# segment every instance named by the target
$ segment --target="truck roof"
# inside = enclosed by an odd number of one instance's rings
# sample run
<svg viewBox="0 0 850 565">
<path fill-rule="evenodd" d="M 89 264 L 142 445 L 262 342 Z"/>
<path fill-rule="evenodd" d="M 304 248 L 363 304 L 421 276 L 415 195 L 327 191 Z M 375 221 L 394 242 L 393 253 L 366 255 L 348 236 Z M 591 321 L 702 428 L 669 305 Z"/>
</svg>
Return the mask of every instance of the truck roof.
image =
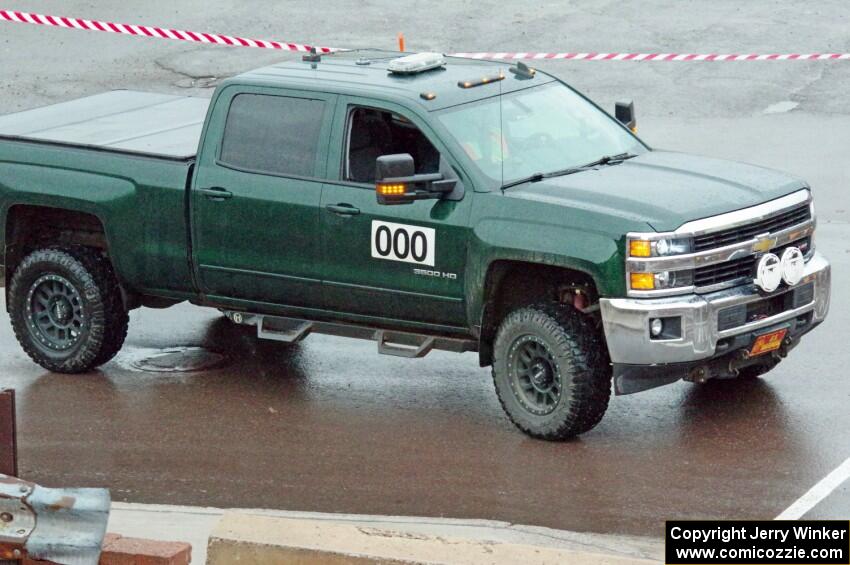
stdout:
<svg viewBox="0 0 850 565">
<path fill-rule="evenodd" d="M 196 154 L 210 99 L 121 90 L 118 90 L 0 117 L 0 137 L 40 141 L 148 155 L 180 160 L 191 160 Z M 443 67 L 412 74 L 395 74 L 388 71 L 389 62 L 406 54 L 400 52 L 365 49 L 323 55 L 320 62 L 289 61 L 250 71 L 227 80 L 222 84 L 259 85 L 295 88 L 323 92 L 372 96 L 383 99 L 402 98 L 409 104 L 418 104 L 429 112 L 549 82 L 555 79 L 544 73 L 536 73 L 533 77 L 523 78 L 508 72 L 508 63 L 445 56 L 446 63 Z M 504 73 L 506 79 L 468 88 L 461 88 L 458 83 L 474 81 Z"/>
<path fill-rule="evenodd" d="M 196 153 L 210 99 L 122 90 L 118 90 L 0 117 L 0 136 L 131 152 L 183 160 L 192 158 Z"/>
<path fill-rule="evenodd" d="M 290 87 L 305 87 L 309 89 L 340 94 L 377 95 L 382 98 L 391 95 L 402 97 L 428 110 L 436 110 L 493 96 L 501 92 L 506 93 L 555 80 L 550 76 L 538 71 L 533 78 L 521 78 L 507 71 L 510 63 L 445 56 L 445 67 L 412 74 L 395 74 L 388 70 L 389 61 L 411 53 L 370 49 L 362 49 L 322 55 L 320 63 L 298 60 L 288 61 L 246 72 L 226 81 L 236 84 L 248 84 Z M 505 74 L 505 79 L 485 85 L 468 88 L 458 87 L 459 82 L 474 81 L 501 73 Z M 428 101 L 420 96 L 425 93 L 436 95 Z"/>
</svg>

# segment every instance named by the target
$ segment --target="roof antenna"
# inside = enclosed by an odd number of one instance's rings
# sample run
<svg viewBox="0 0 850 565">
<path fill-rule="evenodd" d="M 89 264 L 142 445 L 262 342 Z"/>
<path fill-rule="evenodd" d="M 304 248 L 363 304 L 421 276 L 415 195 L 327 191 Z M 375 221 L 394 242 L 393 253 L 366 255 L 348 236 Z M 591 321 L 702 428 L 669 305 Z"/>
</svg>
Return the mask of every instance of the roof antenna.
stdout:
<svg viewBox="0 0 850 565">
<path fill-rule="evenodd" d="M 310 47 L 309 53 L 302 56 L 302 61 L 307 62 L 316 63 L 321 61 L 321 54 L 318 53 L 316 47 Z"/>
</svg>

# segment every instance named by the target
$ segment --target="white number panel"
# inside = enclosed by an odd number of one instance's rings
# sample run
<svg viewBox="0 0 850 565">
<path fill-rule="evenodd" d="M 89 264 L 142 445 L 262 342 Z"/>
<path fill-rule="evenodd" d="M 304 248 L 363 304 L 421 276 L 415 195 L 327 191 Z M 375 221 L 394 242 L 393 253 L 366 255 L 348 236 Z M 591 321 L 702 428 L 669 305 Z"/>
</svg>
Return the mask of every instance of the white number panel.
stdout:
<svg viewBox="0 0 850 565">
<path fill-rule="evenodd" d="M 435 230 L 431 228 L 373 220 L 371 226 L 371 254 L 372 258 L 404 262 L 425 265 L 433 267 L 435 259 Z"/>
</svg>

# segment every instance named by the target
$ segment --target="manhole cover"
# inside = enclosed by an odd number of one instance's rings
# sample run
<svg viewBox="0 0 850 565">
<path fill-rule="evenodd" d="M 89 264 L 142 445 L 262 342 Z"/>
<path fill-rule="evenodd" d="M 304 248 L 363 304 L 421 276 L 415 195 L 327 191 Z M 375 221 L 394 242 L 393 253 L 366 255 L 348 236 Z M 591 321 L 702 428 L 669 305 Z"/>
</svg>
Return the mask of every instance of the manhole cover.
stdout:
<svg viewBox="0 0 850 565">
<path fill-rule="evenodd" d="M 148 372 L 166 372 L 171 373 L 194 372 L 213 369 L 220 366 L 226 362 L 226 356 L 200 348 L 181 348 L 164 350 L 160 352 L 132 362 L 134 368 Z"/>
</svg>

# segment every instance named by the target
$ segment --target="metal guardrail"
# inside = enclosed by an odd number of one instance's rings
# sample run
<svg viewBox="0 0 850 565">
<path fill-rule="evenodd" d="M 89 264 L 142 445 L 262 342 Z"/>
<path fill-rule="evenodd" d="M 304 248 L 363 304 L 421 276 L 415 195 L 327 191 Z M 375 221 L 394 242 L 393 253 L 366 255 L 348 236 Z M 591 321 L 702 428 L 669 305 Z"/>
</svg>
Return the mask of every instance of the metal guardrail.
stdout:
<svg viewBox="0 0 850 565">
<path fill-rule="evenodd" d="M 18 561 L 26 557 L 67 565 L 96 565 L 99 560 L 110 509 L 110 497 L 107 489 L 58 489 L 46 488 L 12 477 L 0 474 L 0 560 Z"/>
</svg>

